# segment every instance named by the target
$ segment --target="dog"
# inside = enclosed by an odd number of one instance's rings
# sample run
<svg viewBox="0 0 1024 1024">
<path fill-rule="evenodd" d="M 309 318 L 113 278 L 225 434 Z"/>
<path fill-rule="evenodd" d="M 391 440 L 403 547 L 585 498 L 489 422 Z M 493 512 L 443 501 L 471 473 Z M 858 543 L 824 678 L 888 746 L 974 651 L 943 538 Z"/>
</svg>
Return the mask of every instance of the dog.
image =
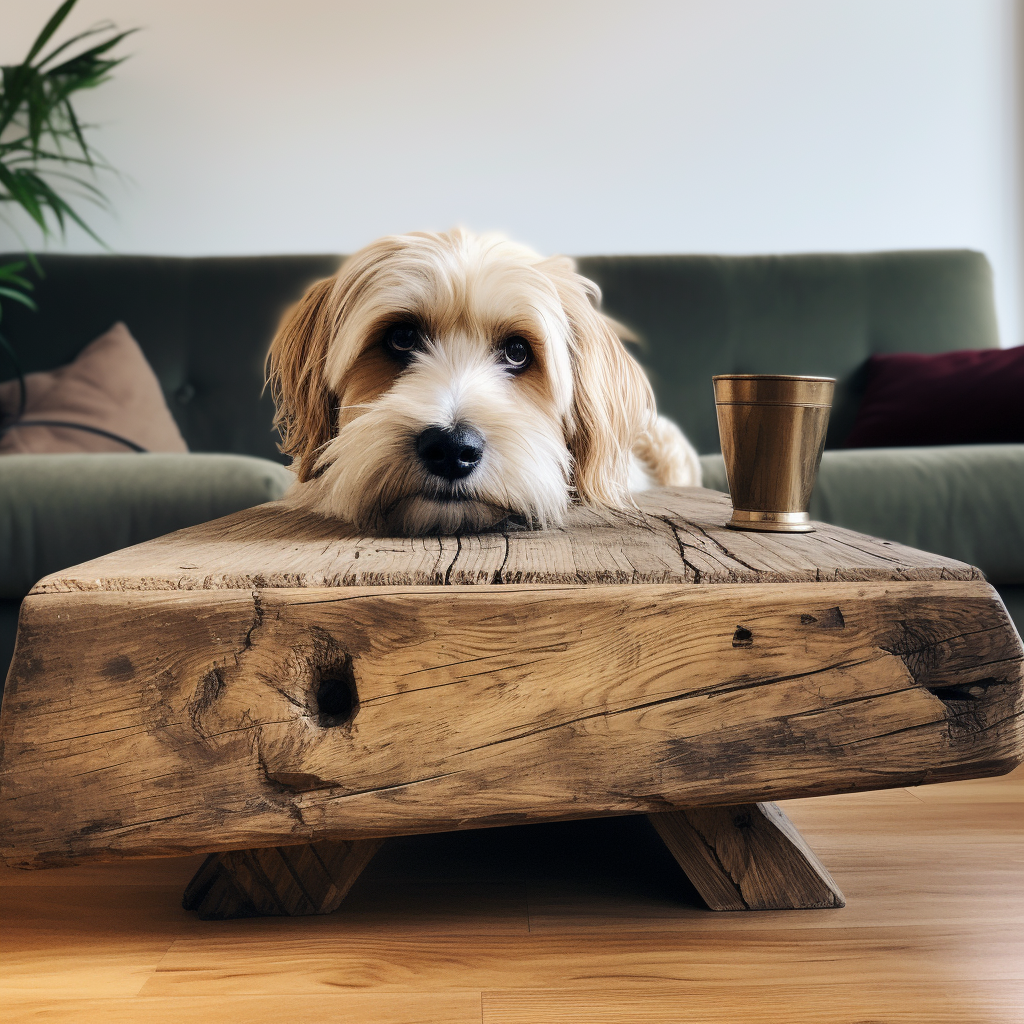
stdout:
<svg viewBox="0 0 1024 1024">
<path fill-rule="evenodd" d="M 297 479 L 287 499 L 318 514 L 346 521 L 367 534 L 417 535 L 483 531 L 504 524 L 543 528 L 561 525 L 572 503 L 613 510 L 636 509 L 632 493 L 651 485 L 698 485 L 702 477 L 696 452 L 676 425 L 657 414 L 649 381 L 620 339 L 616 324 L 599 311 L 600 290 L 565 257 L 545 258 L 505 238 L 457 229 L 444 233 L 415 233 L 381 238 L 345 260 L 337 274 L 313 285 L 284 319 L 268 353 L 266 368 L 284 453 L 291 454 Z"/>
</svg>

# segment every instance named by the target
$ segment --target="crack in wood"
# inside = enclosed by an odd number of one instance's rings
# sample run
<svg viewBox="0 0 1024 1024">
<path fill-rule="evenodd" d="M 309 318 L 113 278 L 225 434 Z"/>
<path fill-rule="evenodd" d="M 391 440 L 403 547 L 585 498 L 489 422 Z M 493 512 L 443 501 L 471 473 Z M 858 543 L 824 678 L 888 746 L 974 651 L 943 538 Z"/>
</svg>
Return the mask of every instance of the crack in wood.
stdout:
<svg viewBox="0 0 1024 1024">
<path fill-rule="evenodd" d="M 901 567 L 901 571 L 906 571 L 909 567 L 905 565 L 905 560 L 893 556 L 889 553 L 871 549 L 859 544 L 855 543 L 848 538 L 839 536 L 833 539 L 839 544 L 882 561 Z"/>
<path fill-rule="evenodd" d="M 444 556 L 444 538 L 438 535 L 435 539 L 438 547 L 437 555 L 432 568 L 429 574 L 430 582 L 435 585 L 444 583 L 444 575 L 440 569 Z"/>
<path fill-rule="evenodd" d="M 340 794 L 333 791 L 337 789 L 344 789 L 343 785 L 339 783 L 323 793 L 325 799 L 332 801 L 343 800 L 348 798 L 372 794 L 393 792 L 465 773 L 461 768 L 454 771 L 441 773 L 429 776 L 384 786 L 372 787 L 359 790 L 346 790 Z"/>
<path fill-rule="evenodd" d="M 801 673 L 775 677 L 764 680 L 747 680 L 740 684 L 711 686 L 619 709 L 604 709 L 594 713 L 575 717 L 552 725 L 530 730 L 473 747 L 458 751 L 460 755 L 524 739 L 598 718 L 611 718 L 619 715 L 642 711 L 652 708 L 685 700 L 717 696 L 812 676 L 842 668 L 852 667 L 870 662 L 873 658 L 849 662 L 842 662 Z M 785 721 L 789 716 L 780 716 L 779 721 Z M 885 694 L 875 694 L 875 699 Z"/>
<path fill-rule="evenodd" d="M 253 603 L 253 619 L 244 637 L 242 651 L 244 652 L 249 650 L 253 647 L 253 642 L 252 638 L 255 631 L 262 625 L 263 619 L 263 611 L 261 593 L 257 590 L 253 590 L 251 595 Z"/>
<path fill-rule="evenodd" d="M 87 770 L 82 772 L 73 773 L 68 777 L 75 778 L 84 777 L 90 775 L 114 769 L 132 763 L 131 761 L 125 761 L 123 762 L 113 762 L 110 764 Z"/>
<path fill-rule="evenodd" d="M 690 523 L 690 524 L 729 559 L 737 563 L 755 574 L 756 578 L 761 579 L 766 575 L 765 570 L 756 568 L 742 559 L 722 543 L 712 536 L 702 527 L 696 523 Z M 735 576 L 734 572 L 731 569 L 729 574 Z"/>
<path fill-rule="evenodd" d="M 454 662 L 439 663 L 435 665 L 430 665 L 407 672 L 398 673 L 400 678 L 404 678 L 429 672 L 432 672 L 455 667 L 465 664 L 471 664 L 491 658 L 496 655 L 490 653 Z M 403 690 L 395 693 L 412 692 Z M 391 696 L 396 694 L 386 694 L 381 696 Z M 447 684 L 436 684 L 439 685 L 449 685 Z"/>
<path fill-rule="evenodd" d="M 90 731 L 85 733 L 73 734 L 65 738 L 69 741 L 74 741 L 88 739 L 94 737 L 132 730 L 133 731 L 138 731 L 138 724 L 131 725 L 99 730 Z M 54 743 L 63 743 L 63 740 L 55 740 Z"/>
<path fill-rule="evenodd" d="M 187 812 L 179 812 L 179 813 L 132 821 L 131 826 L 140 826 L 175 820 L 187 816 Z M 123 824 L 119 823 L 116 825 L 108 825 L 104 827 L 112 831 L 127 827 Z"/>
<path fill-rule="evenodd" d="M 246 714 L 242 717 L 248 719 L 241 725 L 236 727 L 225 729 L 215 732 L 205 734 L 205 738 L 209 740 L 217 739 L 221 737 L 238 733 L 252 732 L 268 725 L 288 725 L 294 723 L 294 718 L 282 720 L 276 720 L 258 721 L 254 720 Z"/>
<path fill-rule="evenodd" d="M 919 691 L 924 689 L 916 683 L 906 687 L 856 696 L 841 700 L 832 700 L 827 707 L 791 713 L 784 717 L 788 720 L 828 714 L 839 708 L 906 693 Z"/>
<path fill-rule="evenodd" d="M 915 732 L 926 729 L 933 729 L 936 725 L 949 724 L 950 718 L 945 712 L 942 720 L 937 719 L 893 730 L 861 737 L 851 740 L 834 744 L 838 748 L 858 745 L 866 741 L 872 741 Z M 1013 712 L 1009 715 L 996 721 L 984 725 L 970 732 L 971 737 L 975 738 L 1011 722 L 1024 719 L 1024 710 Z M 950 734 L 951 741 L 958 741 L 963 737 Z M 1019 756 L 1013 763 L 1019 763 Z"/>
<path fill-rule="evenodd" d="M 456 551 L 451 561 L 444 574 L 443 581 L 444 585 L 451 585 L 451 576 L 462 550 L 462 539 L 461 535 L 456 535 Z"/>
<path fill-rule="evenodd" d="M 490 581 L 494 584 L 505 584 L 505 567 L 509 561 L 509 552 L 513 549 L 508 534 L 503 534 L 502 538 L 505 542 L 505 556 L 502 560 L 502 564 L 495 569 L 495 573 Z"/>
<path fill-rule="evenodd" d="M 282 697 L 295 708 L 303 713 L 303 717 L 310 717 L 310 713 L 309 708 L 289 691 L 283 687 L 274 684 L 270 684 L 271 689 Z"/>
<path fill-rule="evenodd" d="M 702 583 L 703 577 L 702 570 L 687 559 L 685 551 L 685 544 L 678 528 L 674 523 L 668 523 L 675 539 L 680 557 L 683 563 L 684 571 L 684 577 L 687 570 L 692 574 L 693 581 L 696 585 Z"/>
<path fill-rule="evenodd" d="M 421 687 L 413 687 L 398 691 L 394 691 L 383 694 L 379 694 L 366 698 L 362 703 L 364 707 L 370 707 L 380 703 L 410 694 L 424 692 L 460 684 L 467 678 L 473 677 L 460 677 L 439 683 Z M 482 658 L 474 660 L 486 660 Z"/>
<path fill-rule="evenodd" d="M 530 667 L 530 666 L 541 663 L 540 659 L 532 661 L 513 663 L 501 666 L 500 670 L 503 672 Z M 481 676 L 494 674 L 495 669 L 491 668 L 476 673 L 461 674 L 455 682 L 461 682 Z M 563 644 L 562 650 L 566 649 Z"/>
</svg>

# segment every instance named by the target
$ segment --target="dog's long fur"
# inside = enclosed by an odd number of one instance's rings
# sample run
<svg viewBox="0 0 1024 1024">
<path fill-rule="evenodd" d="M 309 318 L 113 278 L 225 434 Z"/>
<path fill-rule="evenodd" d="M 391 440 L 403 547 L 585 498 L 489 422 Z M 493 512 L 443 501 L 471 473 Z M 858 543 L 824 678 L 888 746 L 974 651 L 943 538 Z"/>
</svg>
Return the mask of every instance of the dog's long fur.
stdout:
<svg viewBox="0 0 1024 1024">
<path fill-rule="evenodd" d="M 631 509 L 638 474 L 658 484 L 683 485 L 701 482 L 697 455 L 675 425 L 657 415 L 649 382 L 620 340 L 611 322 L 597 310 L 601 292 L 564 257 L 544 258 L 499 236 L 476 236 L 458 228 L 445 234 L 421 233 L 384 237 L 346 260 L 336 276 L 316 283 L 284 320 L 267 357 L 267 377 L 275 399 L 283 451 L 293 456 L 297 479 L 291 499 L 319 513 L 345 520 L 368 532 L 416 534 L 485 529 L 511 516 L 532 525 L 558 525 L 572 501 L 613 509 Z M 482 459 L 470 474 L 453 482 L 431 474 L 416 455 L 416 440 L 426 428 L 468 425 L 483 437 Z M 401 321 L 419 324 L 421 341 L 404 363 L 385 345 L 388 330 Z M 513 374 L 502 361 L 502 345 L 511 337 L 527 341 L 533 359 L 525 370 Z"/>
</svg>

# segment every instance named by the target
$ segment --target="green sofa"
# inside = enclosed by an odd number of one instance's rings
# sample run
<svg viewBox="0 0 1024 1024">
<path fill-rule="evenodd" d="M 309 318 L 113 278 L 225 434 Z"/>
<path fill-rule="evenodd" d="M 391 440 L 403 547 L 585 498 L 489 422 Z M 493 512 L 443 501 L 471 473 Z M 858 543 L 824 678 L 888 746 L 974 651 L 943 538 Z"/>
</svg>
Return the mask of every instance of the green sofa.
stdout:
<svg viewBox="0 0 1024 1024">
<path fill-rule="evenodd" d="M 725 489 L 710 379 L 715 372 L 821 373 L 839 378 L 827 448 L 810 510 L 815 517 L 978 564 L 1000 590 L 1019 626 L 1024 622 L 1024 445 L 899 449 L 843 450 L 864 388 L 866 359 L 874 352 L 930 352 L 998 346 L 990 266 L 983 255 L 960 250 L 876 254 L 761 257 L 643 256 L 583 258 L 579 268 L 603 287 L 605 310 L 637 332 L 661 410 L 679 422 L 703 454 L 706 485 Z M 313 280 L 334 272 L 340 257 L 177 258 L 55 255 L 40 257 L 45 275 L 37 287 L 38 314 L 6 303 L 3 331 L 21 353 L 26 372 L 62 365 L 118 319 L 126 322 L 154 367 L 171 410 L 194 455 L 183 455 L 0 456 L 0 679 L 7 672 L 20 601 L 37 577 L 108 551 L 277 497 L 290 481 L 271 429 L 272 404 L 262 389 L 263 356 L 280 314 Z"/>
</svg>

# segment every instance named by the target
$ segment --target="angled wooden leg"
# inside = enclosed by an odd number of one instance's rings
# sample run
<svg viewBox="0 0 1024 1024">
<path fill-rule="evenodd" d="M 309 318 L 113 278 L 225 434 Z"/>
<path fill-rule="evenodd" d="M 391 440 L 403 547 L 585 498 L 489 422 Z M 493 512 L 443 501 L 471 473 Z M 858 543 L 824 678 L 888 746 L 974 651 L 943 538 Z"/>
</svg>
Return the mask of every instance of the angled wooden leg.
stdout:
<svg viewBox="0 0 1024 1024">
<path fill-rule="evenodd" d="M 647 816 L 684 872 L 712 910 L 770 910 L 844 907 L 846 902 L 835 882 L 788 818 L 774 802 L 717 807 L 696 807 Z"/>
<path fill-rule="evenodd" d="M 187 886 L 183 898 L 183 908 L 197 912 L 201 919 L 210 920 L 258 916 L 296 916 L 328 914 L 336 910 L 355 881 L 382 844 L 384 840 L 360 840 L 356 841 L 324 841 L 311 844 L 230 852 L 209 856 Z"/>
</svg>

